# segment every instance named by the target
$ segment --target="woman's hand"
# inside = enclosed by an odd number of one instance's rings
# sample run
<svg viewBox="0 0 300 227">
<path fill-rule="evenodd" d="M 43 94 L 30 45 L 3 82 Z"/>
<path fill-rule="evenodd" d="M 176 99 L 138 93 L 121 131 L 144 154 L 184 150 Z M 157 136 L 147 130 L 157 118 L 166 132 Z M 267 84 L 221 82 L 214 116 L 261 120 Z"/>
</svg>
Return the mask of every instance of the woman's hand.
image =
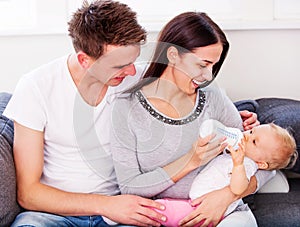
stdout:
<svg viewBox="0 0 300 227">
<path fill-rule="evenodd" d="M 192 205 L 198 207 L 181 221 L 180 220 L 179 226 L 193 226 L 201 222 L 202 222 L 201 226 L 215 226 L 221 221 L 226 210 L 230 204 L 238 198 L 230 191 L 229 186 L 221 189 L 213 191 L 202 196 L 192 201 Z"/>
<path fill-rule="evenodd" d="M 193 148 L 189 152 L 191 156 L 190 162 L 194 164 L 196 168 L 198 167 L 206 164 L 218 155 L 222 151 L 224 150 L 227 145 L 227 143 L 223 143 L 226 139 L 226 137 L 221 138 L 211 143 L 210 141 L 216 136 L 214 133 L 203 138 L 199 137 L 199 139 L 193 144 Z"/>
<path fill-rule="evenodd" d="M 105 216 L 114 221 L 119 223 L 137 226 L 160 226 L 161 224 L 154 220 L 159 220 L 166 221 L 166 217 L 163 215 L 157 212 L 152 209 L 153 208 L 160 210 L 164 210 L 165 208 L 163 205 L 153 200 L 143 198 L 138 196 L 132 195 L 119 195 L 115 196 L 111 196 L 107 197 L 106 203 L 101 205 L 106 207 Z"/>
<path fill-rule="evenodd" d="M 203 138 L 199 137 L 199 138 L 193 145 L 191 150 L 187 153 L 175 161 L 163 167 L 163 168 L 175 183 L 194 170 L 200 166 L 207 164 L 211 160 L 215 157 L 223 150 L 224 150 L 227 145 L 226 143 L 222 144 L 226 138 L 225 137 L 217 140 L 212 143 L 208 143 L 217 135 L 213 134 Z"/>
<path fill-rule="evenodd" d="M 243 126 L 245 131 L 249 130 L 256 126 L 258 126 L 260 123 L 257 118 L 257 114 L 252 112 L 246 111 L 248 110 L 242 110 L 244 111 L 239 111 L 240 114 L 243 121 Z"/>
</svg>

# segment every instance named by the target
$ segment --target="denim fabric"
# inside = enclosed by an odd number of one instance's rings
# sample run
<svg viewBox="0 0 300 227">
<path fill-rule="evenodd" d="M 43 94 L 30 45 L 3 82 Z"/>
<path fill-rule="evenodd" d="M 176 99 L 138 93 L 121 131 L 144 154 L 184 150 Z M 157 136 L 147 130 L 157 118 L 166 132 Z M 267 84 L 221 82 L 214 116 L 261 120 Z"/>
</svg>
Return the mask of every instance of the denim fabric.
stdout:
<svg viewBox="0 0 300 227">
<path fill-rule="evenodd" d="M 51 214 L 39 212 L 26 211 L 18 215 L 15 221 L 12 225 L 12 227 L 28 226 L 29 227 L 84 227 L 104 227 L 109 226 L 103 219 L 101 216 L 62 216 Z"/>
</svg>

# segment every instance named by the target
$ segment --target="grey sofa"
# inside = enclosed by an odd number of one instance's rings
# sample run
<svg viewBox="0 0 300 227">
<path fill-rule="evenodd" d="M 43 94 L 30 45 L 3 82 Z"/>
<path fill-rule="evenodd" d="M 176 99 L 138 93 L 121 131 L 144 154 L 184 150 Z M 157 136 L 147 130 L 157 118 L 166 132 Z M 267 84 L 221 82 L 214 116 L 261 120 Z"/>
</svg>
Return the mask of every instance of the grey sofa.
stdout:
<svg viewBox="0 0 300 227">
<path fill-rule="evenodd" d="M 281 177 L 278 177 L 270 182 L 265 186 L 269 187 L 261 193 L 257 193 L 244 199 L 250 206 L 257 220 L 258 226 L 269 227 L 300 227 L 300 167 L 299 156 L 295 165 L 291 170 L 281 170 Z M 298 154 L 300 150 L 300 101 L 296 100 L 279 98 L 262 98 L 255 100 L 243 100 L 235 103 L 235 104 L 239 110 L 245 109 L 257 113 L 258 119 L 261 123 L 266 123 L 273 122 L 289 130 L 293 135 L 296 141 Z M 286 176 L 286 180 L 282 177 L 282 176 Z"/>
<path fill-rule="evenodd" d="M 16 201 L 16 189 L 15 174 L 15 170 L 12 152 L 13 140 L 13 123 L 8 119 L 2 115 L 4 109 L 11 96 L 10 94 L 6 93 L 0 93 L 0 175 L 0 226 L 9 226 L 12 222 L 17 214 L 21 211 L 21 208 Z"/>
</svg>

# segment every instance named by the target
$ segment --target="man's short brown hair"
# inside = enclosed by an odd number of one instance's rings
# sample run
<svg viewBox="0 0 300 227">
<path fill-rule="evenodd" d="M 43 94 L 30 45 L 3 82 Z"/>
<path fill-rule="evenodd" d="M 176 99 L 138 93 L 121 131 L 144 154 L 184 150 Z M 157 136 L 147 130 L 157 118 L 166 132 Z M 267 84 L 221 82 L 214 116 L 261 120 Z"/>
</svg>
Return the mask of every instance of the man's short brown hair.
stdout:
<svg viewBox="0 0 300 227">
<path fill-rule="evenodd" d="M 90 4 L 85 0 L 82 7 L 77 10 L 68 24 L 69 26 L 69 34 L 72 39 L 73 45 L 76 52 L 81 50 L 91 57 L 98 59 L 103 53 L 105 45 L 115 45 L 117 46 L 138 44 L 146 40 L 146 31 L 138 24 L 136 14 L 125 4 L 108 0 L 96 0 Z"/>
</svg>

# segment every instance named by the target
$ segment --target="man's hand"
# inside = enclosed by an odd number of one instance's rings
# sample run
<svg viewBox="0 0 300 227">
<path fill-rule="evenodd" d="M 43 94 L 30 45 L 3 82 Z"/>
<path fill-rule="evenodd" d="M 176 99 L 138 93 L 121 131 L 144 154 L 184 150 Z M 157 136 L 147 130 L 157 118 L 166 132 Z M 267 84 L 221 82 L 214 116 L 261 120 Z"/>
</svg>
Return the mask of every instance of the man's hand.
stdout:
<svg viewBox="0 0 300 227">
<path fill-rule="evenodd" d="M 159 210 L 163 210 L 165 209 L 163 205 L 153 200 L 143 198 L 138 196 L 132 195 L 116 195 L 118 196 L 113 196 L 107 197 L 106 203 L 102 206 L 106 206 L 105 211 L 105 216 L 114 221 L 119 223 L 138 226 L 160 226 L 161 224 L 154 220 L 160 220 L 165 221 L 166 217 L 150 208 L 155 208 Z"/>
<path fill-rule="evenodd" d="M 243 121 L 243 126 L 245 131 L 249 130 L 256 126 L 260 125 L 260 123 L 257 119 L 257 114 L 252 112 L 250 112 L 247 110 L 242 110 L 244 111 L 239 111 L 240 114 Z"/>
</svg>

